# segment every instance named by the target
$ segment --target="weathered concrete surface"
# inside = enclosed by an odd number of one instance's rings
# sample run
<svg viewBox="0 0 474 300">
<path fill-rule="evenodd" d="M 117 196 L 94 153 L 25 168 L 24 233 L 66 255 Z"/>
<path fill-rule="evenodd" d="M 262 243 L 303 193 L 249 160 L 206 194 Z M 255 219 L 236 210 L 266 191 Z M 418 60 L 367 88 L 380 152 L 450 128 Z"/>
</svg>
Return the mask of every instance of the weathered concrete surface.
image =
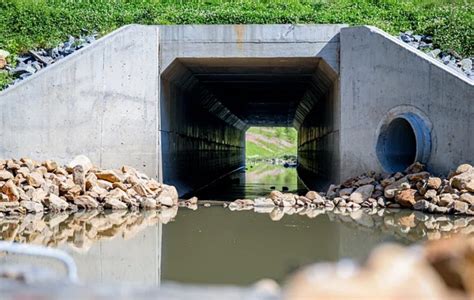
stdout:
<svg viewBox="0 0 474 300">
<path fill-rule="evenodd" d="M 123 164 L 132 165 L 150 174 L 158 176 L 158 105 L 157 101 L 158 83 L 158 27 L 136 26 L 126 26 L 101 39 L 92 45 L 77 52 L 45 70 L 10 88 L 0 94 L 0 157 L 5 158 L 27 156 L 37 159 L 56 159 L 61 162 L 66 162 L 76 155 L 84 154 L 90 157 L 93 162 L 105 167 L 118 167 Z"/>
<path fill-rule="evenodd" d="M 473 82 L 426 55 L 415 50 L 380 30 L 373 27 L 346 27 L 341 30 L 341 132 L 340 138 L 341 164 L 341 177 L 348 177 L 369 170 L 381 171 L 382 167 L 376 155 L 376 147 L 378 132 L 385 119 L 399 113 L 413 112 L 422 116 L 428 125 L 432 124 L 431 137 L 431 155 L 427 163 L 430 170 L 436 173 L 446 173 L 452 168 L 464 162 L 474 163 L 474 89 Z"/>
</svg>

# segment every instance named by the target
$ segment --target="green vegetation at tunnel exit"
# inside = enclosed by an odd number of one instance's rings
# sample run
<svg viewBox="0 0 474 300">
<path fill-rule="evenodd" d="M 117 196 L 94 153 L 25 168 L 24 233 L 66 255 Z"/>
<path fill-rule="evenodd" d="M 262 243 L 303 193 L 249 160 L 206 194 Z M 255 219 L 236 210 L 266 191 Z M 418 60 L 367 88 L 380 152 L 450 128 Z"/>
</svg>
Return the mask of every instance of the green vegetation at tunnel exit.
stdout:
<svg viewBox="0 0 474 300">
<path fill-rule="evenodd" d="M 296 141 L 297 143 L 297 133 L 294 128 L 284 127 L 250 127 L 246 133 L 246 159 L 260 159 L 279 158 L 285 156 L 296 156 L 297 152 Z"/>
<path fill-rule="evenodd" d="M 434 45 L 445 50 L 452 49 L 465 56 L 474 56 L 473 34 L 474 36 L 474 2 L 470 0 L 1 0 L 0 5 L 0 48 L 10 51 L 14 56 L 29 49 L 41 47 L 53 47 L 67 39 L 69 35 L 78 36 L 87 32 L 97 31 L 101 35 L 127 24 L 247 24 L 318 23 L 343 23 L 351 25 L 373 25 L 393 34 L 409 30 L 419 33 L 434 35 Z M 0 87 L 12 79 L 6 74 L 0 72 Z"/>
</svg>

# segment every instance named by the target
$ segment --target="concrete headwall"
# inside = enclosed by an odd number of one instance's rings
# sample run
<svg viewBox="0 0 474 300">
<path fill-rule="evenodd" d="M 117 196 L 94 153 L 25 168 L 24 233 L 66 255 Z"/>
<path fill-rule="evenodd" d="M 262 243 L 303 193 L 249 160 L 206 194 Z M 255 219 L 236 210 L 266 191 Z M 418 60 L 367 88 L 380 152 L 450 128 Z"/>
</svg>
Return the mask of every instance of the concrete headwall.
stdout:
<svg viewBox="0 0 474 300">
<path fill-rule="evenodd" d="M 408 46 L 384 32 L 373 27 L 364 26 L 343 28 L 340 35 L 341 45 L 341 137 L 340 143 L 341 159 L 341 174 L 343 178 L 369 170 L 383 171 L 383 168 L 377 156 L 377 142 L 380 131 L 387 121 L 400 114 L 411 113 L 421 118 L 431 135 L 429 146 L 431 150 L 426 163 L 431 171 L 444 174 L 462 162 L 474 163 L 474 89 L 473 82 L 426 55 Z M 401 138 L 400 143 L 406 142 Z"/>
<path fill-rule="evenodd" d="M 244 133 L 249 126 L 295 126 L 299 131 L 298 148 L 301 169 L 335 181 L 369 170 L 387 170 L 386 161 L 399 159 L 403 163 L 414 159 L 421 160 L 435 173 L 443 173 L 463 162 L 474 163 L 474 104 L 473 83 L 461 75 L 376 28 L 338 25 L 217 25 L 149 26 L 131 25 L 118 30 L 10 88 L 0 93 L 0 158 L 28 156 L 37 159 L 53 158 L 65 163 L 77 154 L 87 154 L 96 164 L 105 167 L 118 167 L 123 164 L 132 165 L 159 179 L 178 186 L 181 194 L 204 185 L 244 163 Z M 394 120 L 401 120 L 397 126 L 391 127 Z"/>
<path fill-rule="evenodd" d="M 77 52 L 5 91 L 0 94 L 0 157 L 5 158 L 28 156 L 37 159 L 55 159 L 65 163 L 77 154 L 86 154 L 95 164 L 107 167 L 118 167 L 122 164 L 132 165 L 154 176 L 158 176 L 158 121 L 159 117 L 158 96 L 158 27 L 139 26 L 133 25 L 124 27 L 101 39 L 92 45 Z"/>
</svg>

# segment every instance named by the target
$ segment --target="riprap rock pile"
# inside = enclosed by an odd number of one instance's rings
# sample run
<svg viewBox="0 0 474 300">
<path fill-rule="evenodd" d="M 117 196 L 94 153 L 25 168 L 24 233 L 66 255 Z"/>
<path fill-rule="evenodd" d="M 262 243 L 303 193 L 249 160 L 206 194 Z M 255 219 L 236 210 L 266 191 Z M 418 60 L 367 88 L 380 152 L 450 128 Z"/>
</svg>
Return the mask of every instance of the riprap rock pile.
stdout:
<svg viewBox="0 0 474 300">
<path fill-rule="evenodd" d="M 44 211 L 76 211 L 80 209 L 134 209 L 138 208 L 153 209 L 162 206 L 169 207 L 176 206 L 178 202 L 178 192 L 173 186 L 162 184 L 131 167 L 123 166 L 120 170 L 95 168 L 87 157 L 80 155 L 65 166 L 61 166 L 56 162 L 49 160 L 40 163 L 28 158 L 4 160 L 0 160 L 0 214 L 12 215 L 30 212 L 36 213 Z"/>
<path fill-rule="evenodd" d="M 357 177 L 351 178 L 339 185 L 331 185 L 326 193 L 319 193 L 311 190 L 304 196 L 276 191 L 272 191 L 268 198 L 246 199 L 237 199 L 228 206 L 232 210 L 239 210 L 254 207 L 324 207 L 330 209 L 337 207 L 343 207 L 350 210 L 356 210 L 362 208 L 407 208 L 430 213 L 474 215 L 474 168 L 468 164 L 463 164 L 445 178 L 437 177 L 424 170 L 425 166 L 419 163 L 415 163 L 402 172 L 398 172 L 394 174 L 378 174 L 374 172 L 369 172 Z"/>
</svg>

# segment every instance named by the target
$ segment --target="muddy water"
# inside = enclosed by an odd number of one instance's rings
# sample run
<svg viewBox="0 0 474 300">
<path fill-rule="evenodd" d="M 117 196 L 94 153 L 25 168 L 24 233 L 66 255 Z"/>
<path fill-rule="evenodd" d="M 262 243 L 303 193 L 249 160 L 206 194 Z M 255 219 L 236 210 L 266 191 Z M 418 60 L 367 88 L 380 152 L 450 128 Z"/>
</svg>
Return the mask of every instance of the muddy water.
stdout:
<svg viewBox="0 0 474 300">
<path fill-rule="evenodd" d="M 201 207 L 194 211 L 186 208 L 139 212 L 102 212 L 92 211 L 73 214 L 29 215 L 25 218 L 8 218 L 0 221 L 0 239 L 48 246 L 62 249 L 71 254 L 77 263 L 80 281 L 87 283 L 136 283 L 154 285 L 169 281 L 188 283 L 246 285 L 262 278 L 272 278 L 281 282 L 295 269 L 300 266 L 319 261 L 332 261 L 344 258 L 363 260 L 378 243 L 390 241 L 407 244 L 429 239 L 436 239 L 460 232 L 466 234 L 474 234 L 474 218 L 426 215 L 409 211 L 339 211 L 282 209 L 249 211 L 231 211 L 220 206 Z M 263 166 L 254 166 L 255 172 L 240 173 L 245 181 L 229 180 L 227 188 L 235 195 L 244 192 L 248 198 L 269 192 L 271 186 L 280 189 L 285 185 L 291 191 L 299 188 L 296 176 L 275 176 L 276 172 L 280 174 L 291 174 L 295 169 L 277 170 Z M 29 263 L 49 268 L 60 274 L 65 271 L 59 265 L 48 260 L 0 254 L 0 263 Z M 270 178 L 282 178 L 273 182 Z"/>
</svg>

